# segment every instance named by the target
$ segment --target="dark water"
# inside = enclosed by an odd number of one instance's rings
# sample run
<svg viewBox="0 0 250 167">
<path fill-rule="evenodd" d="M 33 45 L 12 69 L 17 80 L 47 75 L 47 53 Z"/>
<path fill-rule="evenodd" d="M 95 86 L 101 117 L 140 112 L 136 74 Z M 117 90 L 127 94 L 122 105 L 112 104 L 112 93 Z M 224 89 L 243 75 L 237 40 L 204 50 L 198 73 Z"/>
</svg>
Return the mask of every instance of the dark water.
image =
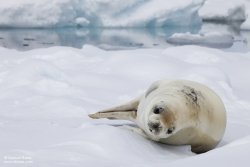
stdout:
<svg viewBox="0 0 250 167">
<path fill-rule="evenodd" d="M 33 49 L 38 48 L 42 48 L 54 46 L 67 46 L 71 47 L 80 48 L 85 44 L 89 44 L 97 46 L 106 49 L 128 49 L 133 48 L 156 47 L 167 47 L 171 45 L 166 42 L 166 39 L 174 33 L 181 33 L 190 32 L 194 34 L 205 31 L 216 31 L 229 32 L 233 34 L 239 42 L 244 40 L 241 39 L 246 39 L 244 44 L 240 47 L 244 47 L 248 48 L 247 40 L 250 40 L 250 32 L 243 32 L 239 30 L 239 26 L 224 24 L 218 24 L 210 23 L 208 24 L 203 24 L 202 26 L 190 27 L 169 27 L 149 29 L 138 28 L 136 29 L 112 29 L 90 28 L 86 29 L 82 28 L 70 28 L 48 29 L 0 29 L 0 46 L 24 51 Z"/>
</svg>

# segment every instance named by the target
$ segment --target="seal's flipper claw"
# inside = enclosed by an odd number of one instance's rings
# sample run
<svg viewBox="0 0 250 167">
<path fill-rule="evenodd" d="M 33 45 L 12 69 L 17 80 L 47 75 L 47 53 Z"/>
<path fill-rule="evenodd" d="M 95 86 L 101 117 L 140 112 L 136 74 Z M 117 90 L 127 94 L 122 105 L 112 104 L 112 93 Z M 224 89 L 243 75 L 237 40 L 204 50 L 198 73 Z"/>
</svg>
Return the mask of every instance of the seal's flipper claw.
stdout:
<svg viewBox="0 0 250 167">
<path fill-rule="evenodd" d="M 96 114 L 89 114 L 88 116 L 93 119 L 99 119 L 100 118 L 99 115 L 98 117 L 99 113 L 94 113 Z"/>
</svg>

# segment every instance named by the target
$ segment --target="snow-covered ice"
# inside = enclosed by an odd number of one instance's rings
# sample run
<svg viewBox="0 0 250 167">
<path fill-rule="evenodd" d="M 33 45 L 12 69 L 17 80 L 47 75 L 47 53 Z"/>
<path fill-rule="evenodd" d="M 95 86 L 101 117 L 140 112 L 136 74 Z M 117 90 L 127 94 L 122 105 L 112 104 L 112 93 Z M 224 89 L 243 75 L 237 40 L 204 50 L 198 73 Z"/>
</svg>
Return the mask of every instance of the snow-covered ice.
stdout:
<svg viewBox="0 0 250 167">
<path fill-rule="evenodd" d="M 232 46 L 234 42 L 234 37 L 230 34 L 226 33 L 212 32 L 208 32 L 210 33 L 200 34 L 182 33 L 176 33 L 170 36 L 167 40 L 168 43 L 179 45 L 198 45 L 211 47 L 220 48 L 228 48 Z"/>
<path fill-rule="evenodd" d="M 187 165 L 192 166 L 248 166 L 250 150 L 250 97 L 249 92 L 250 78 L 248 72 L 250 68 L 250 53 L 238 53 L 225 51 L 197 46 L 181 46 L 164 49 L 149 49 L 114 51 L 105 51 L 86 44 L 82 49 L 76 49 L 64 47 L 54 47 L 46 49 L 40 49 L 24 52 L 0 48 L 0 160 L 0 166 L 39 166 L 43 167 L 80 166 L 179 166 Z M 143 138 L 119 125 L 131 123 L 125 121 L 95 120 L 89 119 L 87 115 L 92 112 L 121 103 L 141 94 L 153 82 L 160 79 L 185 79 L 197 81 L 205 84 L 214 90 L 224 101 L 227 111 L 228 121 L 225 136 L 217 148 L 204 154 L 196 155 L 191 152 L 189 146 L 169 146 L 153 142 Z M 21 159 L 25 164 L 20 164 Z"/>
</svg>

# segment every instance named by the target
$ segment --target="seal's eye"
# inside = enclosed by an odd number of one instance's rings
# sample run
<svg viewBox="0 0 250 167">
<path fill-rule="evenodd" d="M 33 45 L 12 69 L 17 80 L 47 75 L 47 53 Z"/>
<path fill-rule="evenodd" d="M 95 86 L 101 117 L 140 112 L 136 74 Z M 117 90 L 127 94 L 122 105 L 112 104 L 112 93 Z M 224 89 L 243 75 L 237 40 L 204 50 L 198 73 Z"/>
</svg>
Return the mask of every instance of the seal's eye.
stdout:
<svg viewBox="0 0 250 167">
<path fill-rule="evenodd" d="M 165 110 L 161 107 L 155 107 L 153 113 L 155 114 L 159 114 Z"/>
</svg>

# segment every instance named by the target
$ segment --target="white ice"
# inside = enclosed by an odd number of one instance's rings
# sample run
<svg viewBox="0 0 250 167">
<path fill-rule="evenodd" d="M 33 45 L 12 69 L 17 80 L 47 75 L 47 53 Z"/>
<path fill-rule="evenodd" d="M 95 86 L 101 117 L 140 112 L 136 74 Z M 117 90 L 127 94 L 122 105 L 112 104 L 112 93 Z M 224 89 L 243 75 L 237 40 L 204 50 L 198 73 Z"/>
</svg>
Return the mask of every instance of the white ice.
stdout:
<svg viewBox="0 0 250 167">
<path fill-rule="evenodd" d="M 24 52 L 0 48 L 0 159 L 0 166 L 24 166 L 20 164 L 16 164 L 7 158 L 28 157 L 29 161 L 23 165 L 28 166 L 56 167 L 69 166 L 94 166 L 108 167 L 113 166 L 185 166 L 202 166 L 206 167 L 215 166 L 248 166 L 250 150 L 250 98 L 249 91 L 250 79 L 249 75 L 250 63 L 250 53 L 239 53 L 224 51 L 196 46 L 182 46 L 165 49 L 149 49 L 114 51 L 106 51 L 87 45 L 80 49 L 76 49 L 64 47 L 54 47 L 46 49 L 40 49 Z M 186 79 L 201 82 L 213 89 L 223 100 L 226 106 L 228 121 L 225 136 L 217 148 L 204 154 L 196 155 L 191 152 L 189 146 L 169 146 L 149 141 L 119 125 L 130 124 L 124 121 L 94 120 L 88 118 L 87 114 L 127 101 L 143 93 L 151 83 L 160 79 Z"/>
<path fill-rule="evenodd" d="M 218 48 L 228 48 L 232 46 L 234 42 L 234 37 L 230 34 L 226 33 L 214 32 L 208 32 L 210 33 L 200 34 L 182 33 L 176 33 L 170 36 L 167 40 L 168 43 L 179 45 L 198 45 L 211 47 Z"/>
</svg>

